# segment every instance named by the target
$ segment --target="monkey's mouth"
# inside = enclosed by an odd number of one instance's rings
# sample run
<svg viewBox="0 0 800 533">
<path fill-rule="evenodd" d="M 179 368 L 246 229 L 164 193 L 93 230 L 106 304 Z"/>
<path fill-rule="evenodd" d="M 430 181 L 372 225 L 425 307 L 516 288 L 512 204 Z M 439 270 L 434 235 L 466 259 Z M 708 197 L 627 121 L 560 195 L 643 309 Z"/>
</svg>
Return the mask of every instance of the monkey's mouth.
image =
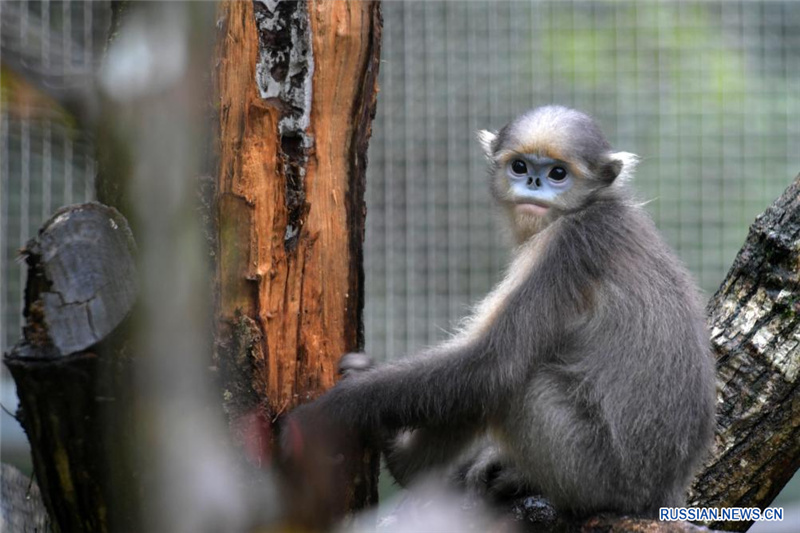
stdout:
<svg viewBox="0 0 800 533">
<path fill-rule="evenodd" d="M 526 203 L 517 203 L 514 208 L 515 214 L 521 214 L 531 216 L 540 217 L 546 215 L 550 208 L 549 206 L 531 202 Z"/>
</svg>

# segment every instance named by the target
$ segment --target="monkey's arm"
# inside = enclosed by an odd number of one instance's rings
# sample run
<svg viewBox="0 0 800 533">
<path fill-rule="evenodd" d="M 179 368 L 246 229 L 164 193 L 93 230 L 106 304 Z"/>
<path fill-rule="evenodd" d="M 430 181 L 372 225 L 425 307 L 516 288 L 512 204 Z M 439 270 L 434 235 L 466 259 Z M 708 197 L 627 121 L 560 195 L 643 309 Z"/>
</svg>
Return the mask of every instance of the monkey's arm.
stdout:
<svg viewBox="0 0 800 533">
<path fill-rule="evenodd" d="M 564 342 L 568 330 L 582 312 L 591 282 L 580 261 L 581 247 L 590 241 L 562 230 L 546 241 L 533 242 L 526 253 L 541 253 L 540 259 L 526 263 L 527 271 L 509 271 L 508 278 L 521 280 L 497 307 L 489 310 L 488 328 L 469 340 L 449 342 L 417 356 L 383 365 L 345 379 L 315 401 L 296 409 L 292 416 L 300 425 L 329 424 L 343 431 L 355 430 L 367 435 L 377 435 L 382 430 L 425 427 L 482 427 L 524 388 L 537 364 Z"/>
<path fill-rule="evenodd" d="M 430 427 L 401 430 L 397 432 L 391 431 L 383 439 L 381 448 L 385 458 L 387 467 L 395 480 L 402 486 L 406 486 L 421 473 L 446 464 L 459 456 L 476 436 L 476 428 L 469 426 Z M 339 360 L 339 371 L 345 379 L 375 368 L 374 363 L 370 357 L 363 353 L 347 353 Z"/>
<path fill-rule="evenodd" d="M 294 411 L 299 417 L 310 416 L 327 419 L 339 427 L 374 434 L 381 429 L 392 430 L 425 426 L 480 425 L 500 406 L 501 399 L 506 396 L 501 391 L 511 391 L 524 383 L 525 363 L 510 357 L 497 354 L 485 339 L 473 343 L 440 347 L 412 358 L 391 363 L 348 377 L 314 402 Z"/>
</svg>

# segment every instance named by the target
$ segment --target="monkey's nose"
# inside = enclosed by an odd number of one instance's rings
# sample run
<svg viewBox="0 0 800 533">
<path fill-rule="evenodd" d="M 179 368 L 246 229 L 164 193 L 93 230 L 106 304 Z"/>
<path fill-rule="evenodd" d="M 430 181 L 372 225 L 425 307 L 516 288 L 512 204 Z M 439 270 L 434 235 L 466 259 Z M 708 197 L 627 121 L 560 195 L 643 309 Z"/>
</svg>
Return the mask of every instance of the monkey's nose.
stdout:
<svg viewBox="0 0 800 533">
<path fill-rule="evenodd" d="M 541 179 L 537 177 L 538 178 L 529 177 L 527 181 L 527 184 L 529 187 L 535 183 L 536 188 L 542 187 L 541 186 Z"/>
</svg>

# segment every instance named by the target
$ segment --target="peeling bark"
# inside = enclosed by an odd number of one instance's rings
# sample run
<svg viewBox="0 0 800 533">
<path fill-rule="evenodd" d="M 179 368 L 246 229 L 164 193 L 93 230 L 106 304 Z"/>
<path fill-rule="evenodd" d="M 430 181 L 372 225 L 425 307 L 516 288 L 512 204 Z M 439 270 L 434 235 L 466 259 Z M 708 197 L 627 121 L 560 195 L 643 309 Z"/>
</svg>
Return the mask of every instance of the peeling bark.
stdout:
<svg viewBox="0 0 800 533">
<path fill-rule="evenodd" d="M 287 216 L 284 244 L 287 252 L 292 253 L 298 244 L 301 227 L 305 221 L 305 208 L 306 204 L 305 185 L 309 152 L 314 146 L 313 136 L 309 131 L 312 102 L 312 83 L 314 71 L 314 55 L 312 51 L 308 5 L 305 0 L 290 2 L 257 0 L 253 3 L 259 44 L 256 68 L 256 81 L 261 98 L 281 110 L 278 122 L 279 146 L 283 174 L 286 180 L 285 197 Z"/>
<path fill-rule="evenodd" d="M 222 3 L 216 79 L 219 106 L 220 168 L 217 185 L 218 259 L 217 356 L 222 367 L 225 360 L 246 364 L 247 372 L 227 375 L 226 406 L 233 420 L 250 415 L 255 400 L 271 420 L 299 404 L 312 399 L 334 384 L 339 356 L 363 348 L 363 281 L 362 248 L 364 235 L 366 150 L 375 111 L 381 26 L 380 6 L 377 2 L 266 1 Z M 358 463 L 345 495 L 347 509 L 359 508 L 377 500 L 375 473 L 377 456 L 367 453 Z M 253 394 L 234 394 L 251 387 Z"/>
</svg>

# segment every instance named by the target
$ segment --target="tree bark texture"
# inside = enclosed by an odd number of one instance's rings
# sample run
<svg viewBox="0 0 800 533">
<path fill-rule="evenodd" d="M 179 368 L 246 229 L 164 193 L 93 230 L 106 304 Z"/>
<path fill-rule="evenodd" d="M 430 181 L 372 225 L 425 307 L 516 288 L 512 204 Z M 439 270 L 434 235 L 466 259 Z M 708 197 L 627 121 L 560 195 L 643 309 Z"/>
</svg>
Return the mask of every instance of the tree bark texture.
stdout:
<svg viewBox="0 0 800 533">
<path fill-rule="evenodd" d="M 752 225 L 747 238 L 722 285 L 708 305 L 709 325 L 712 345 L 717 361 L 718 389 L 716 447 L 714 454 L 694 483 L 689 505 L 700 507 L 767 507 L 800 466 L 800 175 L 793 183 Z M 749 527 L 749 522 L 711 523 L 714 528 L 743 531 Z"/>
<path fill-rule="evenodd" d="M 381 23 L 379 2 L 302 0 L 270 2 L 226 2 L 221 5 L 216 75 L 220 137 L 217 188 L 218 256 L 217 358 L 226 388 L 226 408 L 234 421 L 256 410 L 267 415 L 268 423 L 298 404 L 312 399 L 334 384 L 338 359 L 346 352 L 363 349 L 362 313 L 364 296 L 362 254 L 366 210 L 364 201 L 366 152 L 375 110 Z M 377 500 L 376 455 L 362 452 L 361 471 L 355 473 L 346 496 L 348 508 L 358 508 Z"/>
<path fill-rule="evenodd" d="M 129 460 L 132 427 L 131 400 L 129 395 L 132 372 L 126 351 L 124 319 L 130 314 L 136 297 L 135 246 L 126 221 L 115 209 L 98 204 L 83 204 L 61 209 L 40 229 L 38 237 L 30 241 L 23 252 L 28 266 L 24 313 L 26 320 L 23 339 L 4 359 L 16 383 L 20 404 L 17 415 L 30 441 L 35 475 L 55 530 L 96 532 L 137 530 L 138 497 L 134 480 L 136 470 Z"/>
</svg>

